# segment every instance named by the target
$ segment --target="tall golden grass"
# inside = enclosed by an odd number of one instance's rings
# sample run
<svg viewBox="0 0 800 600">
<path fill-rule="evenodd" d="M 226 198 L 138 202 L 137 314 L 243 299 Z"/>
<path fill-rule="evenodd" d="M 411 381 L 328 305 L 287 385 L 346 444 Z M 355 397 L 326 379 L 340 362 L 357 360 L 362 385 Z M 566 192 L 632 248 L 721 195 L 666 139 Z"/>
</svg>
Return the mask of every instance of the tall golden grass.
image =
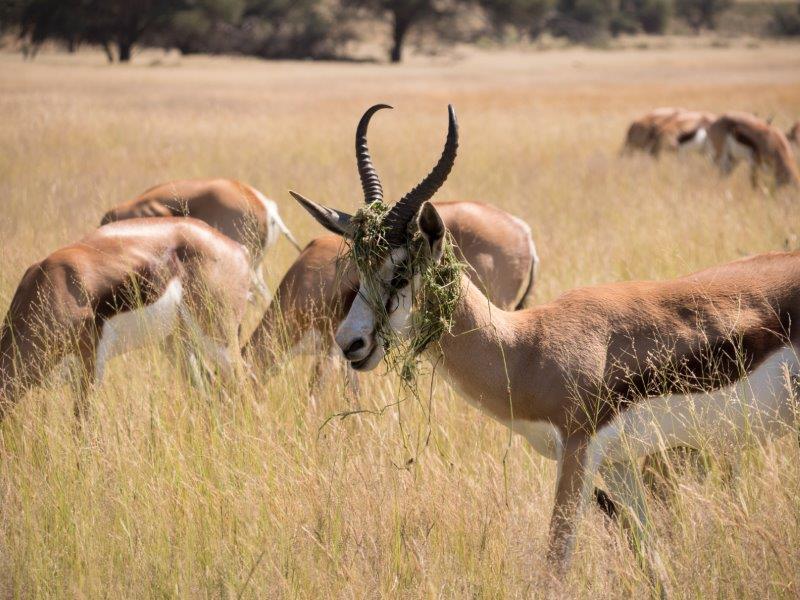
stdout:
<svg viewBox="0 0 800 600">
<path fill-rule="evenodd" d="M 226 175 L 251 183 L 279 202 L 286 221 L 302 241 L 322 232 L 285 194 L 292 187 L 321 202 L 354 208 L 361 198 L 352 149 L 354 126 L 364 108 L 378 101 L 396 105 L 373 120 L 370 145 L 389 198 L 397 198 L 429 170 L 442 146 L 448 101 L 456 105 L 461 127 L 460 157 L 439 199 L 474 199 L 495 203 L 530 222 L 543 260 L 536 293 L 543 302 L 575 286 L 625 279 L 670 277 L 752 253 L 798 246 L 800 197 L 751 190 L 744 170 L 722 181 L 704 159 L 620 159 L 617 154 L 629 119 L 658 105 L 755 111 L 784 127 L 800 115 L 800 53 L 797 46 L 605 52 L 477 53 L 457 62 L 419 60 L 407 66 L 278 63 L 198 57 L 163 66 L 143 56 L 128 67 L 106 67 L 100 54 L 42 55 L 33 64 L 0 54 L 0 306 L 4 311 L 26 266 L 95 227 L 105 209 L 163 180 Z M 116 359 L 105 382 L 92 396 L 92 414 L 82 431 L 75 432 L 69 387 L 56 380 L 25 398 L 0 429 L 0 594 L 10 597 L 549 597 L 640 597 L 649 589 L 621 533 L 593 509 L 586 513 L 572 572 L 563 589 L 551 586 L 544 551 L 554 485 L 554 466 L 437 381 L 431 399 L 327 421 L 332 414 L 355 409 L 378 410 L 401 398 L 395 378 L 367 376 L 360 399 L 345 395 L 340 377 L 310 397 L 307 358 L 293 359 L 262 385 L 244 384 L 232 401 L 210 401 L 174 376 L 163 350 L 151 349 Z M 714 471 L 704 481 L 685 475 L 672 502 L 654 504 L 656 532 L 675 598 L 796 597 L 800 594 L 800 449 L 789 437 L 745 451 L 740 475 L 733 484 Z M 296 254 L 282 241 L 266 260 L 273 288 Z"/>
</svg>

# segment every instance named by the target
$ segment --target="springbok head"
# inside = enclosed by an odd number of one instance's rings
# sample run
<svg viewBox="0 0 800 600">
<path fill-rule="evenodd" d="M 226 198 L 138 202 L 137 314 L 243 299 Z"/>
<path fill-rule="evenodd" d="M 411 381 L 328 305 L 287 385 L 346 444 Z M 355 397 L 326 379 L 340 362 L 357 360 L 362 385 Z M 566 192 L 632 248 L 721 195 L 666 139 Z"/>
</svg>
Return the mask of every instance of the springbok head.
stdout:
<svg viewBox="0 0 800 600">
<path fill-rule="evenodd" d="M 360 282 L 359 291 L 347 315 L 336 332 L 336 342 L 354 369 L 364 371 L 371 370 L 379 364 L 393 336 L 407 337 L 410 332 L 412 308 L 416 290 L 420 289 L 420 270 L 437 264 L 441 261 L 446 231 L 441 217 L 429 201 L 446 180 L 454 164 L 458 143 L 458 130 L 454 109 L 448 106 L 449 121 L 447 137 L 442 155 L 433 170 L 414 188 L 391 207 L 384 203 L 382 186 L 371 160 L 367 144 L 367 130 L 370 119 L 378 110 L 391 107 L 379 103 L 367 110 L 359 122 L 356 133 L 356 148 L 357 162 L 366 204 L 355 216 L 317 204 L 294 192 L 289 192 L 325 228 L 352 241 L 353 257 L 359 270 Z M 366 247 L 370 248 L 369 255 L 362 249 Z"/>
</svg>

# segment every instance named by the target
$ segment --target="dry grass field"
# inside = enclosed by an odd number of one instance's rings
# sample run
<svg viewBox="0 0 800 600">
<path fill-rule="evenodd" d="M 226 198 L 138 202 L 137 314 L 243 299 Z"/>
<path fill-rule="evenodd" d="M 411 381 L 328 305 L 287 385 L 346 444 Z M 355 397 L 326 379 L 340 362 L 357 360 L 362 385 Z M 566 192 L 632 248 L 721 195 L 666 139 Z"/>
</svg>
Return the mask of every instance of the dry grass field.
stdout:
<svg viewBox="0 0 800 600">
<path fill-rule="evenodd" d="M 469 53 L 462 60 L 418 59 L 405 66 L 285 63 L 200 57 L 163 62 L 144 53 L 131 66 L 107 66 L 100 54 L 44 55 L 27 64 L 18 55 L 0 54 L 0 309 L 4 312 L 26 266 L 95 227 L 106 208 L 164 180 L 222 175 L 248 181 L 279 202 L 286 222 L 303 243 L 323 232 L 285 193 L 290 187 L 322 202 L 353 209 L 362 198 L 353 153 L 354 127 L 364 108 L 388 101 L 396 110 L 378 114 L 371 129 L 371 149 L 389 198 L 397 198 L 429 170 L 442 148 L 448 101 L 456 106 L 461 128 L 460 158 L 439 199 L 475 199 L 495 203 L 530 222 L 543 260 L 536 297 L 544 302 L 575 286 L 626 279 L 670 277 L 752 253 L 800 245 L 800 196 L 751 190 L 744 168 L 722 181 L 706 161 L 617 157 L 629 119 L 655 106 L 675 105 L 712 110 L 742 109 L 773 117 L 781 129 L 800 116 L 800 47 L 766 44 L 759 48 Z M 626 598 L 647 596 L 647 582 L 619 531 L 594 508 L 586 512 L 570 578 L 560 590 L 549 583 L 544 551 L 554 487 L 555 466 L 437 381 L 429 399 L 426 377 L 420 402 L 400 394 L 397 380 L 377 372 L 365 378 L 362 398 L 346 397 L 339 378 L 311 399 L 307 385 L 308 359 L 297 357 L 261 386 L 244 385 L 233 401 L 211 402 L 173 376 L 162 350 L 130 354 L 111 364 L 106 382 L 92 397 L 93 414 L 81 432 L 75 429 L 69 387 L 56 380 L 25 398 L 0 427 L 0 597 L 136 598 L 505 597 Z M 792 598 L 800 596 L 800 448 L 790 437 L 743 451 L 739 477 L 732 484 L 716 469 L 703 481 L 687 475 L 671 503 L 653 503 L 659 543 L 674 598 Z M 297 253 L 282 240 L 267 260 L 273 288 Z M 330 420 L 333 414 L 356 409 L 375 411 Z"/>
</svg>

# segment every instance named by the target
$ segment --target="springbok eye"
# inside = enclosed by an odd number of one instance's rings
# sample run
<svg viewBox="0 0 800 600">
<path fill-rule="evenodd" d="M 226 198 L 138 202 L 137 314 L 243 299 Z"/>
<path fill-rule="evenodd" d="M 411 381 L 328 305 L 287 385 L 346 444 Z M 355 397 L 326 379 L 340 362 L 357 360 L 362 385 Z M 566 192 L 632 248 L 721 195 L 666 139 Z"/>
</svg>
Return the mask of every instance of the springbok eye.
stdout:
<svg viewBox="0 0 800 600">
<path fill-rule="evenodd" d="M 405 262 L 398 265 L 389 283 L 390 291 L 398 291 L 404 288 L 408 285 L 409 281 L 407 266 Z"/>
<path fill-rule="evenodd" d="M 408 283 L 408 277 L 406 277 L 404 273 L 395 273 L 390 282 L 389 286 L 392 291 L 398 291 L 406 287 Z"/>
</svg>

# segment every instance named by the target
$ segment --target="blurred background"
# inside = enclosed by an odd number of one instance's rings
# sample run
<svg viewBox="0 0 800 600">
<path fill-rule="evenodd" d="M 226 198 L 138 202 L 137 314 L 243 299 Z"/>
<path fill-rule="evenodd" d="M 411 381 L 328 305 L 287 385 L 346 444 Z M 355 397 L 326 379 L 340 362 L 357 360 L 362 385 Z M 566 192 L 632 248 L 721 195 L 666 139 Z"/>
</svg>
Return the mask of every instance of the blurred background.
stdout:
<svg viewBox="0 0 800 600">
<path fill-rule="evenodd" d="M 800 118 L 800 6 L 796 0 L 410 0 L 0 0 L 0 311 L 5 312 L 27 267 L 95 229 L 106 210 L 160 183 L 183 178 L 231 177 L 252 185 L 277 202 L 283 218 L 303 245 L 324 232 L 287 194 L 288 189 L 351 211 L 363 202 L 353 149 L 354 128 L 365 108 L 382 101 L 396 108 L 374 116 L 369 147 L 390 202 L 402 196 L 428 172 L 442 151 L 449 103 L 455 105 L 460 125 L 459 159 L 437 200 L 481 200 L 509 211 L 529 223 L 542 261 L 534 293 L 542 304 L 577 286 L 622 280 L 669 278 L 751 254 L 800 247 L 800 204 L 796 189 L 751 184 L 744 165 L 723 178 L 704 154 L 619 155 L 631 121 L 659 106 L 755 113 L 784 133 Z M 177 376 L 164 348 L 152 347 L 114 359 L 104 383 L 92 395 L 89 422 L 76 434 L 70 387 L 60 378 L 27 395 L 0 426 L 0 597 L 147 598 L 547 598 L 551 573 L 544 557 L 556 466 L 450 389 L 439 377 L 423 376 L 415 399 L 382 367 L 363 377 L 360 397 L 347 394 L 341 375 L 316 392 L 309 387 L 310 356 L 287 356 L 276 372 L 242 388 L 233 402 L 210 400 Z M 672 499 L 652 502 L 661 551 L 675 598 L 796 598 L 800 587 L 800 452 L 795 435 L 743 449 L 736 483 L 718 466 L 705 478 L 680 474 Z M 593 509 L 587 512 L 564 598 L 642 598 L 653 592 L 620 531 Z M 263 261 L 272 291 L 298 255 L 295 248 L 280 240 Z M 245 337 L 259 315 L 250 314 Z"/>
<path fill-rule="evenodd" d="M 458 43 L 487 47 L 511 44 L 533 45 L 542 49 L 576 42 L 601 47 L 616 46 L 631 36 L 695 35 L 711 32 L 717 44 L 734 37 L 787 38 L 800 36 L 800 3 L 793 0 L 291 0 L 4 0 L 0 14 L 0 28 L 6 33 L 4 44 L 18 47 L 31 59 L 48 41 L 74 53 L 87 44 L 102 47 L 108 61 L 128 62 L 138 49 L 147 47 L 176 49 L 183 54 L 234 54 L 271 58 L 402 61 L 409 48 L 429 54 L 440 53 Z M 638 44 L 653 43 L 639 39 Z"/>
</svg>

